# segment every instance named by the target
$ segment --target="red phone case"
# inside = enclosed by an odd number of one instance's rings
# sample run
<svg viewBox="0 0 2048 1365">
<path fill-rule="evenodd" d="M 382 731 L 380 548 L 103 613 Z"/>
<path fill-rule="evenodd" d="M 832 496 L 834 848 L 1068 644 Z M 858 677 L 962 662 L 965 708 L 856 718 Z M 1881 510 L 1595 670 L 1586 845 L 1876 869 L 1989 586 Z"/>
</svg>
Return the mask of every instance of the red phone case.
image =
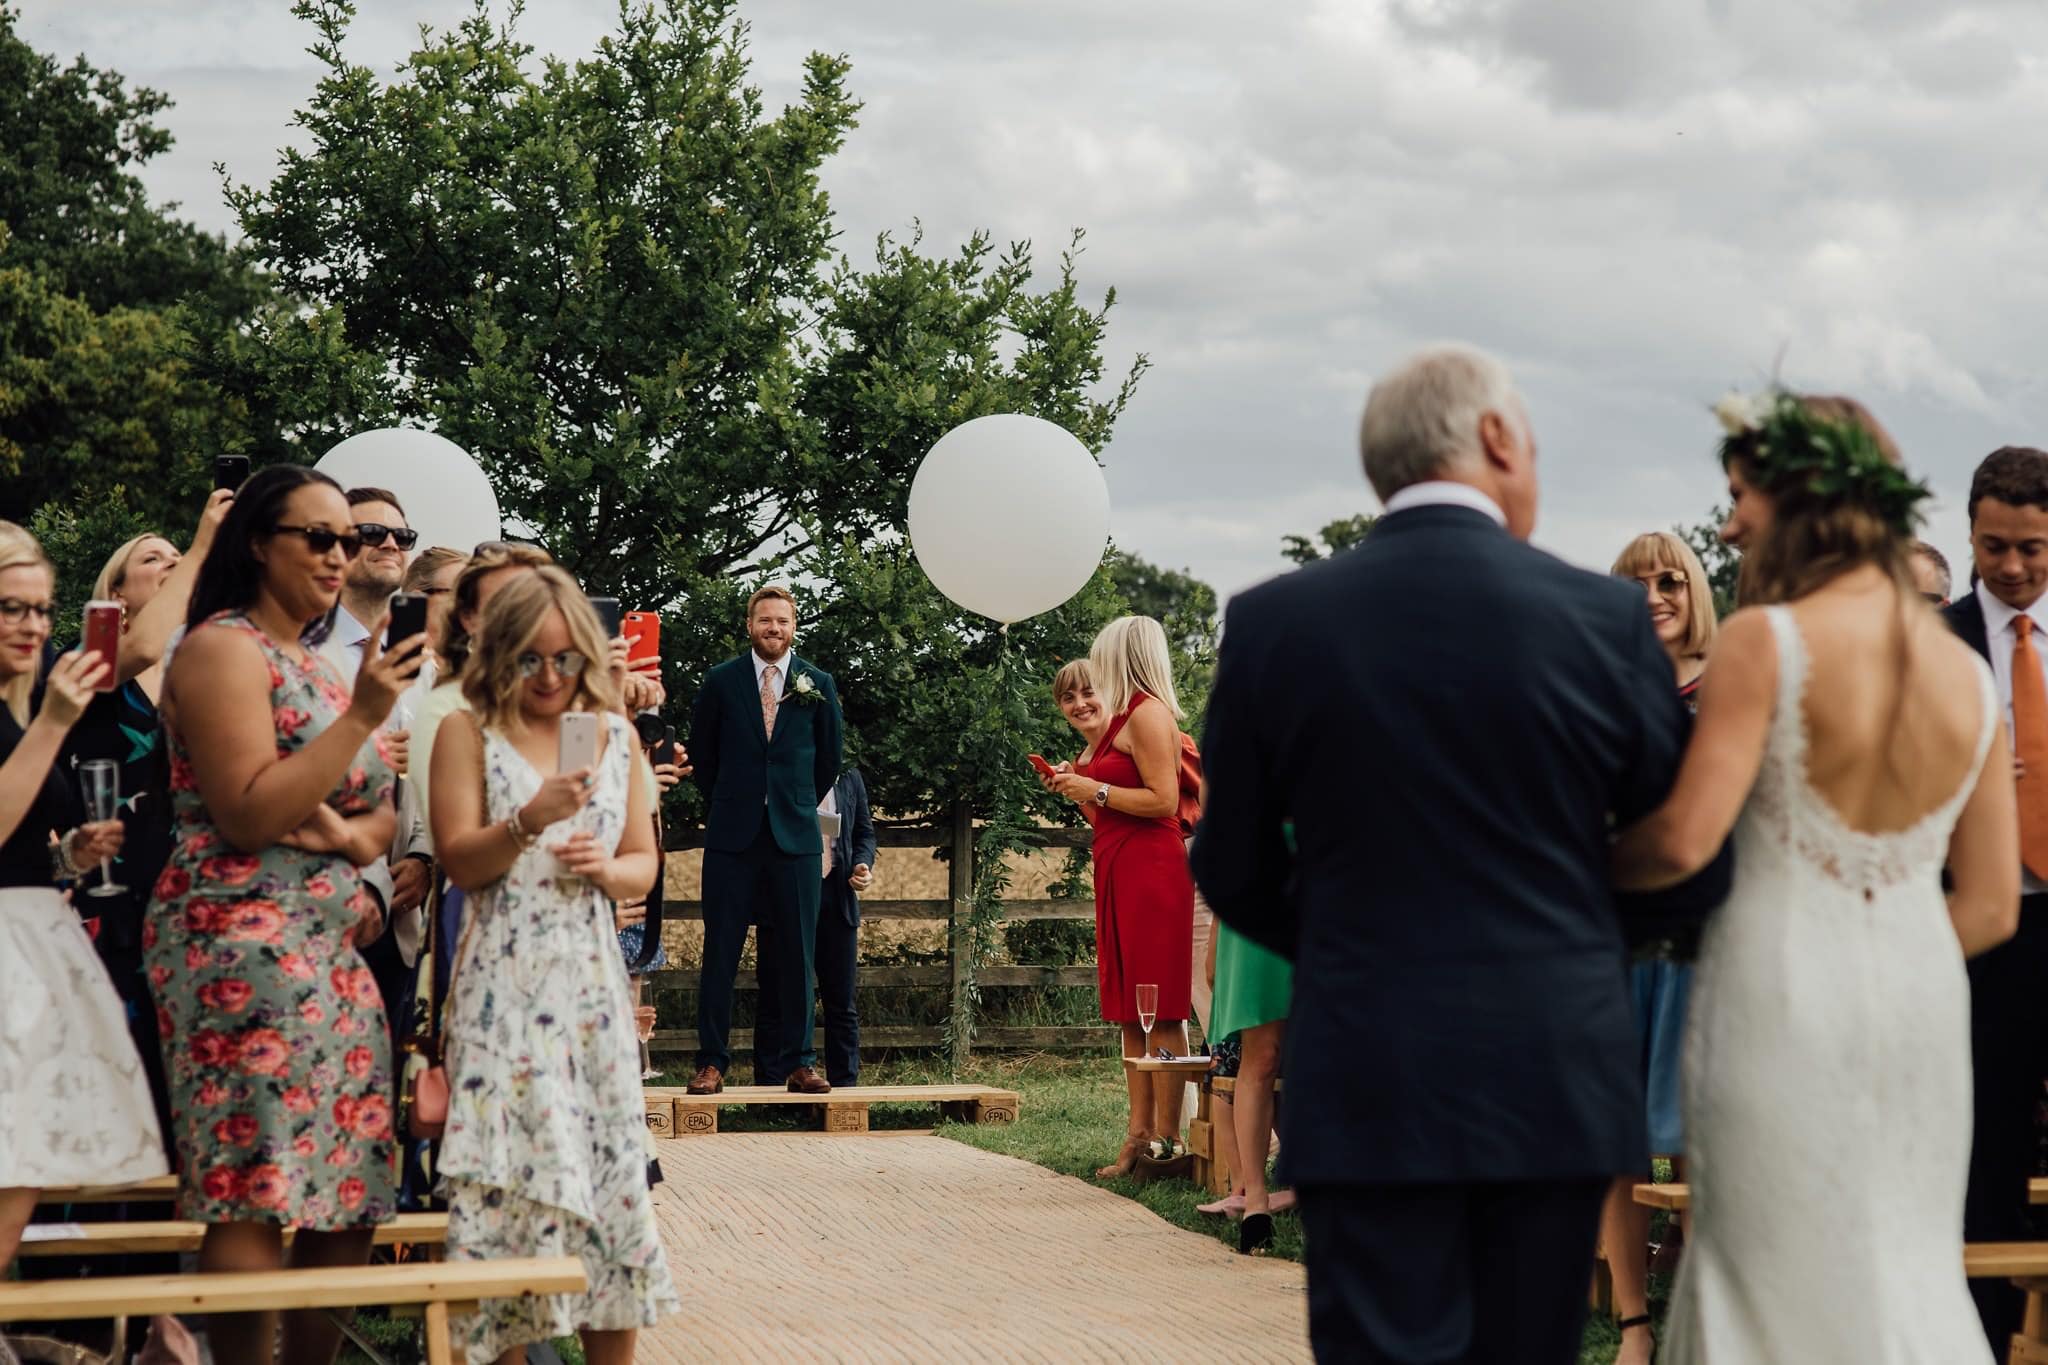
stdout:
<svg viewBox="0 0 2048 1365">
<path fill-rule="evenodd" d="M 1027 757 L 1032 764 L 1043 776 L 1051 777 L 1056 775 L 1056 770 L 1042 755 L 1032 754 Z"/>
<path fill-rule="evenodd" d="M 629 641 L 628 667 L 632 667 L 645 659 L 658 661 L 660 657 L 659 631 L 660 619 L 656 612 L 627 612 L 622 617 L 622 633 Z"/>
<path fill-rule="evenodd" d="M 96 601 L 87 604 L 84 615 L 82 649 L 86 651 L 96 651 L 109 667 L 96 691 L 113 692 L 118 685 L 114 667 L 118 662 L 123 616 L 122 604 L 105 601 Z"/>
</svg>

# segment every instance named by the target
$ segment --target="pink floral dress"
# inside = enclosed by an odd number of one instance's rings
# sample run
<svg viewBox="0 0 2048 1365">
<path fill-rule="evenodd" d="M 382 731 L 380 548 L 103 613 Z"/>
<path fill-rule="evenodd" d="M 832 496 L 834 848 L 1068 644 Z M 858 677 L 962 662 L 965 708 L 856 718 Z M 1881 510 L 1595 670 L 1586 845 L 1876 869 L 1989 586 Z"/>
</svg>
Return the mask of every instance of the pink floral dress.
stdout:
<svg viewBox="0 0 2048 1365">
<path fill-rule="evenodd" d="M 327 1231 L 386 1222 L 395 1211 L 393 1077 L 384 1007 L 369 968 L 344 938 L 368 896 L 355 867 L 340 857 L 276 846 L 248 855 L 230 847 L 203 805 L 183 737 L 169 724 L 174 848 L 157 884 L 143 939 L 158 1017 L 181 1167 L 180 1216 L 203 1222 L 252 1221 Z M 305 746 L 345 711 L 350 698 L 317 655 L 297 662 L 244 616 L 232 613 L 212 618 L 207 627 L 246 631 L 259 643 L 269 667 L 271 702 L 280 758 Z M 328 802 L 345 815 L 391 800 L 394 776 L 381 734 L 359 754 Z"/>
</svg>

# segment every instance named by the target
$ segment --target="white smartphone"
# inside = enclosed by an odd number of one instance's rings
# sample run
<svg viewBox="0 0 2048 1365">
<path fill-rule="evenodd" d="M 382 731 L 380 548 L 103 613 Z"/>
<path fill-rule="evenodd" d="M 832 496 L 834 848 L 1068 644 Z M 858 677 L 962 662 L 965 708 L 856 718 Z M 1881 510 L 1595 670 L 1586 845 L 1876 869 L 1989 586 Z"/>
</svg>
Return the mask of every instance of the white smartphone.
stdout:
<svg viewBox="0 0 2048 1365">
<path fill-rule="evenodd" d="M 571 711 L 560 716 L 558 751 L 558 772 L 564 774 L 587 768 L 594 768 L 598 757 L 599 726 L 600 718 L 593 713 Z"/>
</svg>

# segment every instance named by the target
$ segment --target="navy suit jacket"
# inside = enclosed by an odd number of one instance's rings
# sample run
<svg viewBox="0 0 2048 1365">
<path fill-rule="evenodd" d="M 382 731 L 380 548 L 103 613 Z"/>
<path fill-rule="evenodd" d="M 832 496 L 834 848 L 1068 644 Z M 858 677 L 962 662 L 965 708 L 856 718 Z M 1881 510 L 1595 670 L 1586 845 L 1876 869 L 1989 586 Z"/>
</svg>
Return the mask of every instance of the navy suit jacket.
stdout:
<svg viewBox="0 0 2048 1365">
<path fill-rule="evenodd" d="M 824 878 L 820 917 L 839 914 L 848 925 L 858 925 L 860 916 L 859 897 L 849 884 L 851 869 L 858 864 L 873 867 L 877 851 L 876 837 L 863 777 L 857 768 L 852 768 L 840 777 L 836 786 L 838 811 L 841 817 L 840 833 L 835 841 L 833 870 Z"/>
<path fill-rule="evenodd" d="M 1648 1168 L 1641 1068 L 1620 915 L 1609 882 L 1609 832 L 1653 811 L 1676 780 L 1688 719 L 1636 585 L 1575 569 L 1512 538 L 1481 512 L 1435 505 L 1386 516 L 1359 548 L 1242 593 L 1229 607 L 1203 741 L 1208 803 L 1192 855 L 1197 880 L 1219 919 L 1297 961 L 1287 1052 L 1284 1159 L 1290 1181 L 1340 1184 L 1569 1180 Z M 1726 854 L 1693 895 L 1708 906 L 1726 896 Z M 1282 830 L 1291 820 L 1298 849 L 1291 857 Z"/>
<path fill-rule="evenodd" d="M 842 722 L 832 677 L 792 653 L 787 658 L 786 686 L 771 741 L 765 729 L 750 652 L 715 666 L 707 675 L 694 704 L 687 746 L 694 765 L 694 780 L 710 804 L 704 839 L 707 850 L 740 853 L 753 846 L 766 819 L 781 853 L 792 856 L 820 852 L 817 808 L 835 781 L 842 763 Z M 798 702 L 799 681 L 808 677 L 817 699 Z"/>
</svg>

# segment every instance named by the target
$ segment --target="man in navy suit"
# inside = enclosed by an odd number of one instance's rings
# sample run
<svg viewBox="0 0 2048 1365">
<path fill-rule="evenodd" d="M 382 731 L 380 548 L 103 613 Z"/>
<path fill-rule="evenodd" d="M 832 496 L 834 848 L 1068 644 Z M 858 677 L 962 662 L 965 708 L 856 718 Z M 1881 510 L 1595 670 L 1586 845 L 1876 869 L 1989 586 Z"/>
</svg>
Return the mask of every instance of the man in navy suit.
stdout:
<svg viewBox="0 0 2048 1365">
<path fill-rule="evenodd" d="M 1648 1168 L 1644 1105 L 1620 914 L 1608 878 L 1609 830 L 1653 811 L 1676 779 L 1687 718 L 1635 584 L 1577 570 L 1527 545 L 1537 505 L 1534 444 L 1524 406 L 1500 362 L 1465 347 L 1439 347 L 1415 356 L 1373 388 L 1361 429 L 1365 469 L 1387 509 L 1362 546 L 1239 595 L 1230 606 L 1203 740 L 1208 804 L 1192 854 L 1196 879 L 1218 918 L 1297 962 L 1288 1044 L 1282 1176 L 1298 1187 L 1310 1269 L 1310 1332 L 1318 1356 L 1328 1360 L 1566 1365 L 1577 1358 L 1602 1193 L 1615 1173 Z M 1725 857 L 1685 894 L 1718 904 L 1730 873 Z"/>
<path fill-rule="evenodd" d="M 2048 1067 L 2048 836 L 2048 775 L 2024 759 L 2048 746 L 2041 721 L 2048 710 L 2048 688 L 2036 640 L 2048 639 L 2048 451 L 2008 446 L 1985 457 L 1974 474 L 1968 504 L 1975 581 L 1972 590 L 1942 611 L 1952 630 L 1991 664 L 2020 767 L 2017 794 L 2021 817 L 2022 891 L 2019 928 L 2012 940 L 1970 959 L 1974 1124 L 1963 1233 L 1969 1242 L 2032 1241 L 2039 1236 L 2026 1191 L 2037 1160 L 2035 1117 Z M 1993 1353 L 2002 1356 L 2023 1318 L 2024 1294 L 2010 1282 L 1993 1277 L 1969 1281 Z"/>
<path fill-rule="evenodd" d="M 732 1063 L 728 1045 L 736 973 L 749 922 L 756 926 L 762 996 L 773 996 L 777 1035 L 758 1049 L 793 1092 L 829 1093 L 830 1083 L 815 1071 L 811 1039 L 813 957 L 822 883 L 819 805 L 833 788 L 842 760 L 842 723 L 832 678 L 793 653 L 796 625 L 794 597 L 784 588 L 769 587 L 756 592 L 748 603 L 749 652 L 711 669 L 695 701 L 688 746 L 695 760 L 694 779 L 708 800 L 703 877 L 705 935 L 698 1008 L 699 1049 L 690 1094 L 718 1094 Z"/>
<path fill-rule="evenodd" d="M 824 1021 L 826 1078 L 833 1087 L 856 1085 L 860 1066 L 856 999 L 860 897 L 872 883 L 877 844 L 863 777 L 856 767 L 844 773 L 819 808 L 820 826 L 837 829 L 831 838 L 823 840 L 824 867 L 814 949 L 816 984 Z M 756 1078 L 767 1084 L 783 1083 L 772 1059 L 757 1043 L 766 1034 L 780 1035 L 783 1026 L 772 994 L 763 992 L 757 1020 Z M 810 1047 L 809 1020 L 805 1021 L 803 1047 Z M 773 969 L 763 960 L 760 973 L 765 980 Z"/>
</svg>

